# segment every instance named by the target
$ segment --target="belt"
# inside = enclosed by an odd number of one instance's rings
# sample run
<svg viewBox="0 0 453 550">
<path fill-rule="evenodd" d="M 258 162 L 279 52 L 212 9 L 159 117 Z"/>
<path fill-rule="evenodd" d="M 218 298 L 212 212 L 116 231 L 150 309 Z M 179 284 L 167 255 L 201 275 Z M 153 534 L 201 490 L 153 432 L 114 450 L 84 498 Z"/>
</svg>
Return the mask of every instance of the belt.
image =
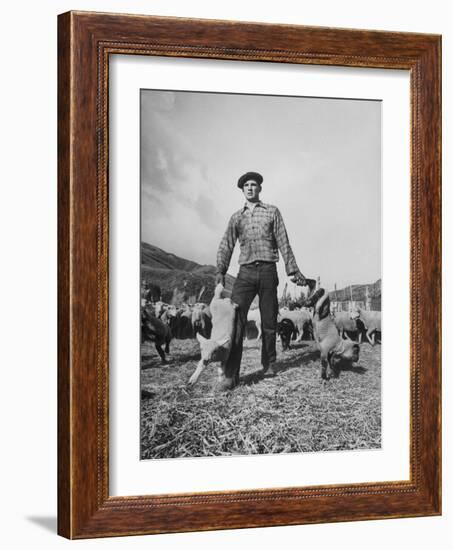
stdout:
<svg viewBox="0 0 453 550">
<path fill-rule="evenodd" d="M 255 266 L 257 267 L 263 265 L 275 265 L 276 263 L 277 262 L 269 261 L 255 261 L 245 264 L 242 265 L 246 266 Z"/>
</svg>

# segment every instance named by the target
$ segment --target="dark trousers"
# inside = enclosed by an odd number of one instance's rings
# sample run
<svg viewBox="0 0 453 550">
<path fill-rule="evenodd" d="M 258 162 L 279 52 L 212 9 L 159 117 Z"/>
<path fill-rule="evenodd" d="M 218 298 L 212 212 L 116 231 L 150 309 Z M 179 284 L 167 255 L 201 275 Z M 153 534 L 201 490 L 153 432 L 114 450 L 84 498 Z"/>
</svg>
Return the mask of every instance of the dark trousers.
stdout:
<svg viewBox="0 0 453 550">
<path fill-rule="evenodd" d="M 233 287 L 231 299 L 239 306 L 236 319 L 236 327 L 234 340 L 229 357 L 226 364 L 225 377 L 238 379 L 242 355 L 243 343 L 247 321 L 247 316 L 251 303 L 258 293 L 262 327 L 262 339 L 261 362 L 264 368 L 276 361 L 276 335 L 278 308 L 277 290 L 278 278 L 276 264 L 272 262 L 253 262 L 253 263 L 241 266 Z"/>
</svg>

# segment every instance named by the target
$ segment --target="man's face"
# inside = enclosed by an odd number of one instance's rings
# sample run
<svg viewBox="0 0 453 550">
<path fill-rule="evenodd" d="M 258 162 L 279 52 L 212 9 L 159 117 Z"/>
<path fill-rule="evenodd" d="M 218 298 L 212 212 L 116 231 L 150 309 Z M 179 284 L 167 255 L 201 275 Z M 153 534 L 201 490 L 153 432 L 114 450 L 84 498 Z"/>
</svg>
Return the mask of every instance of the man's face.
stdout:
<svg viewBox="0 0 453 550">
<path fill-rule="evenodd" d="M 259 200 L 259 195 L 261 191 L 261 185 L 256 182 L 257 181 L 251 180 L 249 180 L 244 183 L 242 190 L 245 197 L 248 201 L 255 201 Z"/>
</svg>

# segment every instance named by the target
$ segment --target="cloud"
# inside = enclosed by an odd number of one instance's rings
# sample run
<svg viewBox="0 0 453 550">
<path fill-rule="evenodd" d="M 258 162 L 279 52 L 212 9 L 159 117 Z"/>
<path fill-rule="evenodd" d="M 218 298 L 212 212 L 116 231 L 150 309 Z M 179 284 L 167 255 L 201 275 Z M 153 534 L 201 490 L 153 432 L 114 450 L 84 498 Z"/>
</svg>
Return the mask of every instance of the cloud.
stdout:
<svg viewBox="0 0 453 550">
<path fill-rule="evenodd" d="M 142 101 L 142 108 L 145 103 L 142 114 L 141 153 L 141 180 L 142 192 L 147 199 L 143 205 L 143 217 L 150 215 L 148 210 L 153 209 L 153 220 L 171 214 L 171 205 L 177 203 L 185 206 L 186 211 L 184 215 L 189 216 L 188 209 L 193 210 L 190 214 L 191 219 L 195 213 L 199 223 L 209 229 L 219 229 L 219 222 L 221 218 L 211 195 L 214 186 L 208 175 L 209 171 L 205 163 L 196 157 L 188 140 L 178 129 L 173 118 L 177 107 L 175 99 L 175 94 L 171 93 L 171 98 L 167 100 L 163 93 L 157 93 L 156 97 L 150 93 L 151 100 Z M 153 200 L 166 205 L 166 209 L 155 211 L 152 207 Z"/>
<path fill-rule="evenodd" d="M 193 205 L 198 214 L 200 218 L 207 227 L 214 230 L 219 228 L 219 220 L 222 219 L 218 211 L 215 206 L 215 202 L 209 197 L 200 195 L 194 203 Z"/>
</svg>

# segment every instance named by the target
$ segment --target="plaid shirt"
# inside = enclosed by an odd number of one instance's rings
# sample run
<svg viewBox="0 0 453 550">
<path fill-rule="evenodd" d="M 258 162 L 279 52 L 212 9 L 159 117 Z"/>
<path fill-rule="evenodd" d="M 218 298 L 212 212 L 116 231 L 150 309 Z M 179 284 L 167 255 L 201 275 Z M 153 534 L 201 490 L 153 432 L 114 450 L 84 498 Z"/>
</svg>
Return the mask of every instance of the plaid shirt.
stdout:
<svg viewBox="0 0 453 550">
<path fill-rule="evenodd" d="M 239 264 L 243 265 L 257 261 L 278 262 L 279 258 L 278 251 L 279 249 L 285 263 L 286 272 L 289 276 L 299 270 L 289 242 L 285 226 L 280 212 L 276 206 L 258 202 L 252 211 L 247 204 L 232 215 L 225 233 L 221 241 L 217 254 L 217 271 L 223 274 L 227 272 L 234 247 L 238 239 L 240 243 L 240 251 Z"/>
</svg>

